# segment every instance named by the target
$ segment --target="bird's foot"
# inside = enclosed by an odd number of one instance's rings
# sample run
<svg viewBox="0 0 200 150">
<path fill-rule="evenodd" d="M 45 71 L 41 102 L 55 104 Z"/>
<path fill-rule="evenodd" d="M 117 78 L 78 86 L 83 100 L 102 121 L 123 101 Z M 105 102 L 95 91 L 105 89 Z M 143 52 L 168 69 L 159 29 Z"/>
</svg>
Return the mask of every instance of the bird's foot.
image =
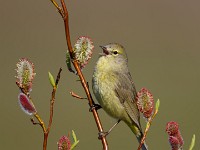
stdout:
<svg viewBox="0 0 200 150">
<path fill-rule="evenodd" d="M 92 112 L 93 109 L 97 110 L 103 108 L 98 104 L 94 104 L 90 107 L 89 111 Z"/>
<path fill-rule="evenodd" d="M 98 136 L 99 134 L 98 139 L 102 139 L 102 138 L 107 136 L 109 133 L 110 132 L 100 132 L 99 131 Z"/>
</svg>

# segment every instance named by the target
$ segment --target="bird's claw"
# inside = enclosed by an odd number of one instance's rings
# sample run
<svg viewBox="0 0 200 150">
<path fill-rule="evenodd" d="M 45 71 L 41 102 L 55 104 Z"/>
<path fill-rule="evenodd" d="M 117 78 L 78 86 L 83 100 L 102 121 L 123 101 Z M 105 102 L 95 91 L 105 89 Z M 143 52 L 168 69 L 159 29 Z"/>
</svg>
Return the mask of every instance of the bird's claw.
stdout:
<svg viewBox="0 0 200 150">
<path fill-rule="evenodd" d="M 103 108 L 98 104 L 94 104 L 90 107 L 89 111 L 92 112 L 93 109 L 97 110 Z"/>
<path fill-rule="evenodd" d="M 102 139 L 102 137 L 106 137 L 109 133 L 110 132 L 99 132 L 98 135 L 98 139 Z"/>
</svg>

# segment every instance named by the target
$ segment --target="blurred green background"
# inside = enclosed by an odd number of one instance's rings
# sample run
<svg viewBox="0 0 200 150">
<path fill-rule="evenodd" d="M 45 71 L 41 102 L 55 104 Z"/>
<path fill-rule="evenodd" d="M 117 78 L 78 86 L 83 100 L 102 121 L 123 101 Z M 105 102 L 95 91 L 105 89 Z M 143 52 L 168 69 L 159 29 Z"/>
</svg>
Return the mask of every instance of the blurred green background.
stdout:
<svg viewBox="0 0 200 150">
<path fill-rule="evenodd" d="M 98 58 L 98 54 L 101 50 L 98 46 L 113 42 L 121 43 L 126 49 L 129 57 L 129 67 L 135 83 L 137 90 L 146 87 L 153 93 L 155 100 L 160 99 L 161 103 L 159 113 L 155 119 L 148 135 L 147 142 L 150 150 L 169 150 L 168 137 L 165 131 L 165 126 L 168 121 L 176 121 L 179 123 L 181 132 L 185 142 L 184 149 L 188 149 L 193 134 L 196 134 L 196 142 L 195 150 L 200 149 L 200 144 L 199 140 L 200 132 L 199 126 L 200 122 L 199 112 L 200 96 L 200 10 L 200 0 L 194 0 L 190 1 L 186 0 L 132 0 L 120 1 L 112 0 L 108 1 L 104 0 L 100 1 L 86 0 L 68 0 L 67 5 L 70 15 L 70 26 L 72 43 L 74 43 L 79 36 L 88 36 L 92 38 L 95 48 L 92 59 L 83 71 L 84 75 L 90 85 L 94 66 Z M 0 116 L 1 120 L 0 127 L 0 149 L 31 150 L 38 150 L 42 149 L 43 134 L 40 126 L 33 126 L 30 121 L 28 116 L 23 113 L 20 109 L 17 98 L 19 91 L 15 83 L 15 65 L 21 57 L 28 57 L 35 65 L 37 75 L 34 81 L 33 90 L 31 94 L 38 112 L 47 124 L 49 113 L 49 102 L 52 89 L 48 79 L 48 70 L 56 77 L 59 67 L 63 68 L 58 90 L 56 94 L 55 111 L 52 128 L 49 136 L 48 149 L 53 150 L 57 149 L 57 142 L 60 136 L 68 134 L 72 129 L 76 131 L 77 136 L 80 142 L 76 150 L 85 150 L 102 149 L 101 143 L 97 138 L 97 129 L 92 114 L 88 110 L 88 102 L 84 100 L 78 100 L 70 96 L 69 92 L 72 90 L 85 98 L 84 92 L 79 82 L 76 82 L 77 77 L 67 71 L 65 63 L 66 44 L 63 23 L 62 19 L 49 0 L 38 0 L 30 1 L 19 0 L 15 1 L 1 1 L 0 12 L 0 43 L 1 57 L 0 61 L 1 67 L 1 93 Z M 135 137 L 124 123 L 120 123 L 107 138 L 111 150 L 132 150 L 137 148 L 138 144 Z M 107 130 L 116 122 L 101 109 L 99 113 L 105 130 Z M 141 120 L 144 129 L 144 120 Z"/>
</svg>

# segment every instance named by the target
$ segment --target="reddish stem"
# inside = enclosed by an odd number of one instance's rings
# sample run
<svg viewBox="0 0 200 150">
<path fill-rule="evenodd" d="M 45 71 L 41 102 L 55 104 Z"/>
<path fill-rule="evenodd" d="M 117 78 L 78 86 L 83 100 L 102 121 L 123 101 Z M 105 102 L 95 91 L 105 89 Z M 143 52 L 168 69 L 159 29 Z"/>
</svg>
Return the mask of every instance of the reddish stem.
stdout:
<svg viewBox="0 0 200 150">
<path fill-rule="evenodd" d="M 148 124 L 145 130 L 143 137 L 137 150 L 140 150 L 146 138 L 147 134 L 149 130 L 153 120 L 158 112 L 157 109 L 149 120 L 148 120 L 147 124 Z"/>
<path fill-rule="evenodd" d="M 74 58 L 73 53 L 73 49 L 71 43 L 70 37 L 69 24 L 69 17 L 66 5 L 64 1 L 65 0 L 60 0 L 62 7 L 62 9 L 54 4 L 63 18 L 65 28 L 66 38 L 68 48 L 70 56 L 73 61 L 72 62 L 74 66 L 81 81 L 83 87 L 87 96 L 89 102 L 89 106 L 92 108 L 93 106 L 93 100 L 90 92 L 88 88 L 87 83 L 82 73 L 78 63 L 76 59 Z M 103 128 L 101 123 L 100 120 L 99 116 L 96 110 L 94 109 L 92 109 L 92 112 L 99 132 L 103 132 Z M 106 139 L 106 137 L 102 137 L 101 139 L 103 147 L 104 150 L 106 150 L 108 149 L 108 145 Z"/>
<path fill-rule="evenodd" d="M 55 96 L 57 88 L 58 83 L 60 79 L 60 75 L 62 70 L 60 67 L 56 80 L 55 85 L 53 88 L 52 94 L 50 102 L 50 114 L 48 126 L 47 130 L 44 132 L 43 148 L 43 150 L 46 150 L 47 146 L 47 143 L 48 137 L 51 127 L 53 119 L 54 105 L 55 100 Z"/>
</svg>

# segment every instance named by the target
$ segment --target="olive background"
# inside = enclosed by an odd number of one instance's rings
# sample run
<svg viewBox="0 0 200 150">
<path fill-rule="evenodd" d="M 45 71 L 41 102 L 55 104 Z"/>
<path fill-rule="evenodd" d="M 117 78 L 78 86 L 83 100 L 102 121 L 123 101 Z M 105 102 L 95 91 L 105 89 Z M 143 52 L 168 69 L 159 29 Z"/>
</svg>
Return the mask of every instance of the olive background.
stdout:
<svg viewBox="0 0 200 150">
<path fill-rule="evenodd" d="M 83 69 L 83 73 L 91 88 L 91 82 L 93 69 L 101 51 L 98 45 L 104 45 L 113 42 L 121 43 L 125 48 L 128 54 L 129 62 L 129 68 L 134 80 L 137 90 L 139 90 L 143 87 L 148 88 L 153 94 L 155 101 L 159 98 L 161 103 L 158 115 L 156 117 L 148 134 L 147 141 L 150 150 L 169 150 L 170 146 L 168 142 L 168 137 L 165 131 L 166 122 L 175 121 L 179 123 L 181 132 L 185 142 L 184 149 L 188 149 L 193 134 L 196 134 L 196 141 L 195 150 L 200 149 L 199 136 L 200 136 L 199 119 L 200 89 L 200 4 L 200 0 L 130 0 L 120 1 L 112 0 L 108 1 L 104 0 L 100 1 L 86 0 L 66 0 L 67 6 L 69 11 L 71 39 L 73 45 L 79 36 L 88 36 L 93 40 L 95 47 L 92 58 L 87 66 Z M 19 90 L 15 84 L 16 64 L 20 58 L 25 57 L 30 59 L 35 64 L 35 70 L 37 74 L 34 80 L 33 89 L 31 93 L 36 109 L 47 125 L 49 114 L 49 101 L 51 97 L 52 88 L 48 79 L 48 70 L 55 76 L 58 72 L 60 66 L 63 68 L 60 81 L 56 95 L 55 107 L 53 122 L 48 142 L 48 150 L 53 150 L 57 149 L 57 142 L 60 136 L 69 134 L 67 133 L 74 129 L 80 142 L 76 149 L 79 150 L 95 150 L 102 149 L 101 141 L 97 140 L 98 132 L 92 113 L 89 112 L 88 102 L 85 100 L 78 100 L 70 96 L 70 90 L 85 98 L 85 94 L 80 82 L 76 81 L 78 78 L 67 70 L 65 62 L 65 56 L 67 48 L 63 23 L 62 19 L 50 1 L 46 0 L 18 0 L 16 1 L 1 1 L 0 12 L 0 48 L 1 52 L 0 59 L 1 68 L 0 77 L 1 87 L 0 120 L 0 149 L 31 150 L 38 150 L 42 149 L 43 134 L 41 128 L 33 125 L 30 121 L 30 117 L 23 113 L 19 107 L 17 98 Z M 124 123 L 120 123 L 107 138 L 110 150 L 126 150 L 137 149 L 138 145 L 136 138 L 130 130 Z M 116 121 L 106 114 L 103 110 L 98 110 L 105 131 L 109 129 Z M 141 117 L 143 129 L 145 125 L 145 120 Z"/>
</svg>

